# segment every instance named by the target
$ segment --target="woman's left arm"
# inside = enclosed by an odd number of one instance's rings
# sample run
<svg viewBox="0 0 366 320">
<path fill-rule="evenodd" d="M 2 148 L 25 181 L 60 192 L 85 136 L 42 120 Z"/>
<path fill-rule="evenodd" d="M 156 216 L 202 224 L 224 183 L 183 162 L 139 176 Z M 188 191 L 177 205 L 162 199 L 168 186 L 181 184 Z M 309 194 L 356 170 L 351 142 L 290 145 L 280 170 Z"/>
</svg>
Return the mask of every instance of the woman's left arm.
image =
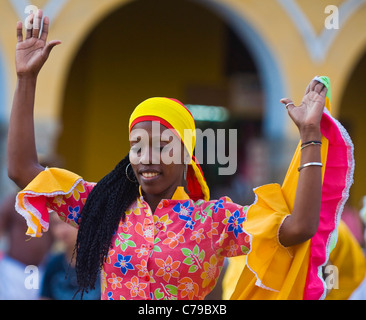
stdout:
<svg viewBox="0 0 366 320">
<path fill-rule="evenodd" d="M 300 169 L 294 205 L 292 214 L 285 219 L 279 231 L 279 239 L 282 245 L 286 247 L 295 245 L 306 241 L 314 236 L 318 228 L 322 193 L 322 171 L 321 166 L 315 164 L 321 162 L 321 149 L 319 144 L 315 143 L 303 148 L 301 152 L 301 161 L 300 165 L 311 164 Z M 320 82 L 313 80 L 307 88 L 302 102 L 299 106 L 295 106 L 289 98 L 282 99 L 281 101 L 286 107 L 291 118 L 297 126 L 299 130 L 302 143 L 321 140 L 320 123 L 325 103 L 326 87 Z"/>
</svg>

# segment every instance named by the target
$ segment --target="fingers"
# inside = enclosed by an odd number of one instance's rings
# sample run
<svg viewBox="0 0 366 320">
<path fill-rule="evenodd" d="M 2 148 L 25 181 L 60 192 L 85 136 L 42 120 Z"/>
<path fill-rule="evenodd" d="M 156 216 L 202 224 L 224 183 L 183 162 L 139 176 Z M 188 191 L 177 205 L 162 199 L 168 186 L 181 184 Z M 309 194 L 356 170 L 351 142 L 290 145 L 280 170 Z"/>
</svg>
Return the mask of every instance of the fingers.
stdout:
<svg viewBox="0 0 366 320">
<path fill-rule="evenodd" d="M 48 43 L 47 44 L 44 48 L 43 51 L 45 56 L 48 57 L 52 49 L 56 46 L 62 43 L 60 42 L 62 41 L 57 40 L 53 40 Z"/>
<path fill-rule="evenodd" d="M 295 106 L 292 100 L 288 98 L 284 98 L 279 101 L 282 103 L 283 103 L 288 111 L 289 113 L 294 107 L 295 109 Z"/>
<path fill-rule="evenodd" d="M 319 82 L 315 85 L 314 90 L 315 92 L 319 94 L 320 94 L 321 91 L 325 88 L 324 84 L 323 84 L 320 82 Z"/>
<path fill-rule="evenodd" d="M 49 19 L 46 15 L 44 18 L 42 32 L 40 39 L 46 42 L 47 40 L 49 28 Z"/>
<path fill-rule="evenodd" d="M 327 88 L 322 83 L 315 79 L 313 79 L 310 83 L 306 89 L 305 95 L 309 93 L 310 91 L 314 91 L 319 94 L 321 93 L 324 88 Z"/>
<path fill-rule="evenodd" d="M 34 38 L 38 38 L 39 36 L 41 23 L 43 12 L 40 10 L 38 10 L 34 18 L 33 28 L 32 37 Z"/>
<path fill-rule="evenodd" d="M 309 93 L 310 91 L 310 87 L 311 83 L 309 83 L 305 91 L 305 95 Z"/>
<path fill-rule="evenodd" d="M 25 27 L 27 28 L 26 35 L 26 39 L 28 39 L 32 37 L 33 21 L 34 17 L 33 13 L 29 15 L 26 20 Z"/>
<path fill-rule="evenodd" d="M 32 12 L 26 19 L 25 24 L 26 30 L 27 28 L 26 35 L 26 39 L 33 38 L 39 38 L 43 13 L 42 10 L 38 10 L 36 14 Z M 47 27 L 47 32 L 45 36 L 47 38 L 48 29 Z"/>
<path fill-rule="evenodd" d="M 18 43 L 23 41 L 23 32 L 22 27 L 23 29 L 22 22 L 18 21 L 17 24 L 17 41 Z"/>
<path fill-rule="evenodd" d="M 328 90 L 326 86 L 322 86 L 324 87 L 321 89 L 320 95 L 323 97 L 325 97 L 327 93 L 327 89 Z"/>
</svg>

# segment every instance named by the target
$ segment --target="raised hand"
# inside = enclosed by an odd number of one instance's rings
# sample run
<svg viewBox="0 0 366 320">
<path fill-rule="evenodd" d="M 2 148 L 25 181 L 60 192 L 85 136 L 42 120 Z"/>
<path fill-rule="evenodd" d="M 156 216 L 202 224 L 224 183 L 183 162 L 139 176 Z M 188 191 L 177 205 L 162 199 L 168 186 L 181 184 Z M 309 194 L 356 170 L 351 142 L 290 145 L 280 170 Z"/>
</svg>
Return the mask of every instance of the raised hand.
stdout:
<svg viewBox="0 0 366 320">
<path fill-rule="evenodd" d="M 56 45 L 61 44 L 60 40 L 54 40 L 47 43 L 48 32 L 49 28 L 49 21 L 48 17 L 45 17 L 43 23 L 43 29 L 40 36 L 40 29 L 33 27 L 36 26 L 41 26 L 43 12 L 39 10 L 34 18 L 33 14 L 30 15 L 30 22 L 33 26 L 31 29 L 27 29 L 26 36 L 23 40 L 22 22 L 17 22 L 17 35 L 16 58 L 16 70 L 18 77 L 28 77 L 26 76 L 36 77 L 47 59 L 51 51 Z"/>
<path fill-rule="evenodd" d="M 281 99 L 281 103 L 285 104 L 289 114 L 291 118 L 299 129 L 300 135 L 302 140 L 307 139 L 311 140 L 314 139 L 320 139 L 320 123 L 325 103 L 325 98 L 327 90 L 325 86 L 318 81 L 314 79 L 310 83 L 307 88 L 304 96 L 300 105 L 296 107 L 293 103 L 292 100 L 287 98 Z"/>
<path fill-rule="evenodd" d="M 17 23 L 16 67 L 18 79 L 14 95 L 13 104 L 9 123 L 8 138 L 8 175 L 22 190 L 38 173 L 45 169 L 38 162 L 34 131 L 34 119 L 33 115 L 37 75 L 46 61 L 53 47 L 61 43 L 58 39 L 47 43 L 47 39 L 49 26 L 49 20 L 46 16 L 44 19 L 42 34 L 36 27 L 27 29 L 26 36 L 23 40 L 22 25 L 21 21 Z M 30 15 L 29 19 L 32 24 L 34 19 L 34 26 L 41 26 L 42 12 L 39 10 L 36 16 Z"/>
<path fill-rule="evenodd" d="M 322 193 L 322 173 L 321 166 L 309 166 L 305 169 L 300 171 L 297 184 L 295 200 L 292 212 L 284 221 L 280 230 L 279 237 L 281 243 L 285 246 L 292 246 L 303 242 L 311 238 L 316 232 L 318 228 Z M 280 100 L 286 105 L 289 115 L 299 129 L 301 139 L 303 143 L 311 141 L 321 141 L 321 135 L 320 124 L 325 104 L 325 100 L 327 88 L 321 83 L 315 79 L 310 82 L 300 105 L 295 107 L 291 99 L 286 98 Z M 314 144 L 307 148 L 301 150 L 300 166 L 306 164 L 317 163 L 321 163 L 321 144 Z"/>
</svg>

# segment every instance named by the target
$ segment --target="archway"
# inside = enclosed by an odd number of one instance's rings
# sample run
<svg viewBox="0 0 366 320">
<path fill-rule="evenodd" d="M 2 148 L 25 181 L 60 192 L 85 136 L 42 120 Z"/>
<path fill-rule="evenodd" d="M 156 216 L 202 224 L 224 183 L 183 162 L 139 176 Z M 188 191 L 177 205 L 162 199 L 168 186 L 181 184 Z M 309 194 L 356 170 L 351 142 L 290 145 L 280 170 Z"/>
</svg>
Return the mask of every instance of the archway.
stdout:
<svg viewBox="0 0 366 320">
<path fill-rule="evenodd" d="M 110 171 L 113 167 L 128 151 L 128 117 L 135 106 L 144 99 L 153 96 L 162 96 L 175 97 L 187 104 L 216 105 L 228 108 L 233 118 L 243 120 L 238 124 L 247 138 L 261 135 L 264 110 L 263 88 L 261 75 L 248 47 L 244 45 L 242 37 L 212 10 L 199 3 L 182 0 L 172 2 L 168 0 L 148 1 L 143 0 L 130 3 L 118 9 L 96 26 L 82 45 L 72 65 L 68 80 L 63 106 L 62 120 L 64 129 L 59 140 L 58 151 L 65 159 L 65 166 L 91 180 L 97 180 Z M 223 127 L 224 123 L 218 123 L 217 127 Z M 198 126 L 208 125 L 201 122 Z"/>
<path fill-rule="evenodd" d="M 355 150 L 355 162 L 354 183 L 351 188 L 349 202 L 355 209 L 360 209 L 362 205 L 362 197 L 366 195 L 365 180 L 366 182 L 366 171 L 363 166 L 366 161 L 366 143 L 365 145 L 366 129 L 365 123 L 366 115 L 366 94 L 364 90 L 364 80 L 366 72 L 366 50 L 355 65 L 346 85 L 341 102 L 340 107 L 339 119 L 343 123 L 350 134 L 354 144 Z"/>
</svg>

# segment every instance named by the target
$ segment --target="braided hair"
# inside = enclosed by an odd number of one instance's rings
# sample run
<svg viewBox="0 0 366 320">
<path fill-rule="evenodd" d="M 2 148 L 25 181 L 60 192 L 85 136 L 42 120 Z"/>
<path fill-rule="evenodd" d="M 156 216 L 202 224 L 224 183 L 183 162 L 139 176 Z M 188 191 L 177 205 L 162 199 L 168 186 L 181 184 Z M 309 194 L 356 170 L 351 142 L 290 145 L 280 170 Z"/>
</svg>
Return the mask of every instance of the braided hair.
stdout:
<svg viewBox="0 0 366 320">
<path fill-rule="evenodd" d="M 135 201 L 139 193 L 138 184 L 130 164 L 128 154 L 113 170 L 98 182 L 89 195 L 82 210 L 77 239 L 74 252 L 76 252 L 76 270 L 78 285 L 81 292 L 81 296 L 90 289 L 94 289 L 96 280 L 100 270 L 107 257 L 110 248 L 113 234 L 115 233 L 121 220 L 125 218 L 125 212 L 131 204 Z M 136 182 L 132 182 L 128 177 L 133 177 Z"/>
</svg>

